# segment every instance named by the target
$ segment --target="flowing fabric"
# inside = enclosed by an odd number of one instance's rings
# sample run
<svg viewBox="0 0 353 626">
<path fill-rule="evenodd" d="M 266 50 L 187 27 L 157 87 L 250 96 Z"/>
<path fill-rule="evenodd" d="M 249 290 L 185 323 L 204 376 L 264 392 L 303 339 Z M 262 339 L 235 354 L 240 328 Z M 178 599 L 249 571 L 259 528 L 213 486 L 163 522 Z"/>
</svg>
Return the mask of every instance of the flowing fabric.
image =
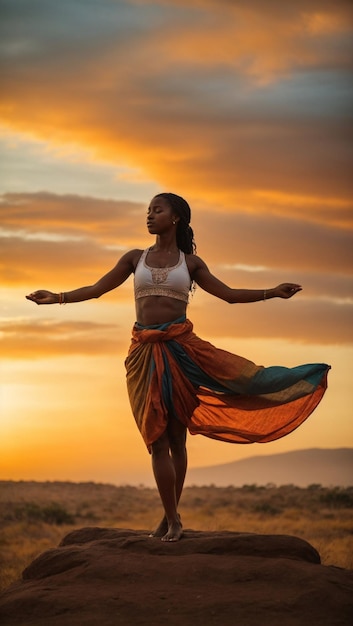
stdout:
<svg viewBox="0 0 353 626">
<path fill-rule="evenodd" d="M 188 319 L 182 318 L 171 323 L 153 327 L 142 327 L 136 324 L 132 332 L 132 341 L 126 361 L 127 384 L 130 401 L 135 420 L 148 449 L 164 432 L 171 417 L 179 419 L 188 429 L 191 434 L 201 434 L 211 438 L 234 443 L 261 443 L 273 441 L 290 433 L 306 420 L 319 403 L 327 387 L 327 375 L 330 368 L 327 364 L 307 364 L 292 368 L 259 366 L 244 358 L 218 348 L 198 337 L 193 331 L 193 325 Z"/>
</svg>

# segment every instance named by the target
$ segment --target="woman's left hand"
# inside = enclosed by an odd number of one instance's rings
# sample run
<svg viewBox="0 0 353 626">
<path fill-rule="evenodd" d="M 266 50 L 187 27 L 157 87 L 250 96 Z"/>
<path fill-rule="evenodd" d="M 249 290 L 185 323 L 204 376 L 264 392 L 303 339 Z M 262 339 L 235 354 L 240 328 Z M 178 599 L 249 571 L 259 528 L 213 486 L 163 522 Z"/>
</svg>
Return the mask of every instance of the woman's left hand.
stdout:
<svg viewBox="0 0 353 626">
<path fill-rule="evenodd" d="M 302 288 L 301 286 L 297 284 L 288 283 L 284 283 L 279 285 L 274 289 L 275 298 L 276 297 L 284 298 L 286 299 L 290 298 L 303 289 Z"/>
</svg>

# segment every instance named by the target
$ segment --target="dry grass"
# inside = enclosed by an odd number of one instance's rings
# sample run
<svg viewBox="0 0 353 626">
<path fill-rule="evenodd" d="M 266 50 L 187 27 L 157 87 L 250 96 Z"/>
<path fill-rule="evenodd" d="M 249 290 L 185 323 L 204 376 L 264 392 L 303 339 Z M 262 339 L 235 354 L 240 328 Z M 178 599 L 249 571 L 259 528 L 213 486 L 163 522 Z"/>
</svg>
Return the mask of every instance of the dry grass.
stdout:
<svg viewBox="0 0 353 626">
<path fill-rule="evenodd" d="M 157 490 L 129 486 L 123 487 L 91 483 L 21 482 L 0 482 L 1 528 L 0 546 L 2 557 L 0 576 L 0 589 L 4 589 L 20 576 L 22 571 L 34 558 L 47 549 L 57 546 L 63 536 L 73 529 L 88 526 L 115 527 L 147 530 L 156 527 L 162 512 Z M 290 485 L 282 487 L 249 485 L 241 488 L 232 487 L 222 488 L 211 486 L 185 488 L 181 506 L 184 527 L 202 530 L 226 530 L 267 534 L 286 534 L 295 535 L 308 541 L 319 551 L 323 564 L 353 569 L 353 488 L 324 488 L 317 484 L 305 489 Z"/>
</svg>

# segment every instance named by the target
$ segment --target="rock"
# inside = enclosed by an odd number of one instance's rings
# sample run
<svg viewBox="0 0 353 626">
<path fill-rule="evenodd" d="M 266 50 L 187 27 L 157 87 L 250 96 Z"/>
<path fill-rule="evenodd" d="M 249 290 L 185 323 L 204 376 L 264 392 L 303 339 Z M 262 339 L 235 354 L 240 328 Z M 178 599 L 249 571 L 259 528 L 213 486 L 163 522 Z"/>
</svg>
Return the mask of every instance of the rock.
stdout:
<svg viewBox="0 0 353 626">
<path fill-rule="evenodd" d="M 176 543 L 164 543 L 142 531 L 95 528 L 84 528 L 66 535 L 58 548 L 43 553 L 24 570 L 23 579 L 6 590 L 0 598 L 0 618 L 3 626 L 167 626 L 256 626 L 345 626 L 352 623 L 353 609 L 353 571 L 320 565 L 320 556 L 311 545 L 297 537 L 226 532 L 198 532 L 187 529 L 182 540 Z"/>
</svg>

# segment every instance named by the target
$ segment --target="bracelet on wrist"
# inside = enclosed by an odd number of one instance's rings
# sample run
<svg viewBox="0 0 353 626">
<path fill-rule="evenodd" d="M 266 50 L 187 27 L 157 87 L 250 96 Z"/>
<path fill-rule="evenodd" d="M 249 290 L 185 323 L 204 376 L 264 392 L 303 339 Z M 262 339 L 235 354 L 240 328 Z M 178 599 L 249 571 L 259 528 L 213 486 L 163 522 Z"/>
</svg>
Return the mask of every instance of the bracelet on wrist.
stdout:
<svg viewBox="0 0 353 626">
<path fill-rule="evenodd" d="M 265 301 L 267 297 L 267 290 L 264 290 L 263 295 L 263 301 Z"/>
<path fill-rule="evenodd" d="M 59 294 L 59 303 L 60 305 L 65 304 L 66 304 L 65 297 L 65 293 L 61 292 Z"/>
</svg>

